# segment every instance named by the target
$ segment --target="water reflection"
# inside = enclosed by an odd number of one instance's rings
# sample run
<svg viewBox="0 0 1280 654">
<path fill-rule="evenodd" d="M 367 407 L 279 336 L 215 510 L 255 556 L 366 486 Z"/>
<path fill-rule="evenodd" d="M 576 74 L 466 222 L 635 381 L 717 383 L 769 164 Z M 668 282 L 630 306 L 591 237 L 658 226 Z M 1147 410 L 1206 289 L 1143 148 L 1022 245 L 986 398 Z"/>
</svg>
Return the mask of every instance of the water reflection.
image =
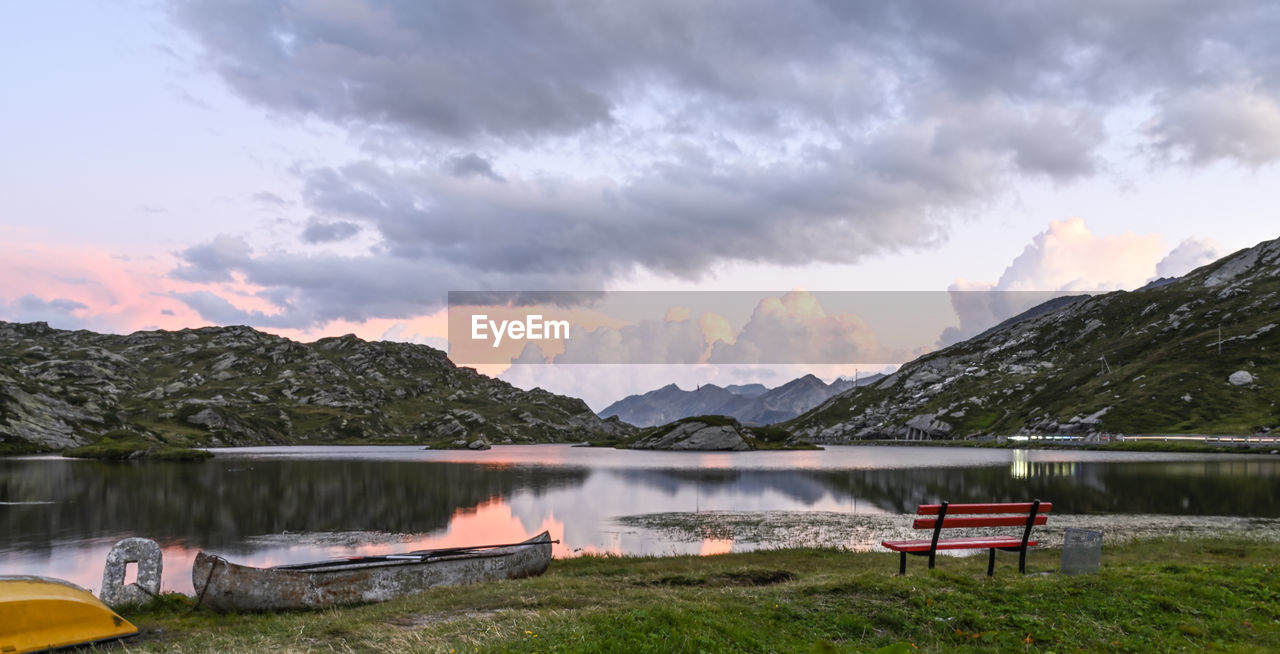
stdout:
<svg viewBox="0 0 1280 654">
<path fill-rule="evenodd" d="M 1012 452 L 1013 457 L 1010 469 L 1010 476 L 1015 479 L 1023 480 L 1033 477 L 1075 477 L 1080 469 L 1077 461 L 1032 461 L 1028 450 L 1016 450 Z"/>
<path fill-rule="evenodd" d="M 944 499 L 955 502 L 1013 501 L 1036 497 L 1053 501 L 1060 513 L 1135 513 L 1280 517 L 1280 461 L 1272 457 L 871 447 L 832 448 L 821 452 L 713 454 L 634 452 L 539 446 L 496 448 L 488 452 L 426 452 L 412 448 L 247 448 L 220 453 L 213 461 L 197 465 L 155 463 L 140 465 L 67 460 L 55 457 L 0 459 L 0 574 L 46 574 L 96 588 L 107 548 L 118 538 L 141 535 L 161 542 L 165 553 L 165 588 L 190 591 L 187 573 L 196 549 L 212 550 L 249 564 L 270 565 L 357 553 L 374 553 L 520 540 L 545 529 L 561 540 L 555 556 L 591 553 L 714 554 L 732 550 L 733 540 L 708 539 L 697 543 L 667 542 L 654 534 L 618 527 L 615 517 L 644 513 L 718 511 L 823 511 L 857 513 L 908 513 L 920 503 Z"/>
</svg>

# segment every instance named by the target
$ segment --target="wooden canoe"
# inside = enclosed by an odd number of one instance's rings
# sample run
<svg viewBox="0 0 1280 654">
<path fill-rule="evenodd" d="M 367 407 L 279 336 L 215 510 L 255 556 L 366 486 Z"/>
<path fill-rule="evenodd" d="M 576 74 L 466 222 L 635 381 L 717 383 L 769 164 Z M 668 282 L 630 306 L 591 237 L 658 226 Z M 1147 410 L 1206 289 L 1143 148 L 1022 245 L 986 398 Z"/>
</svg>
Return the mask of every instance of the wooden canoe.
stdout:
<svg viewBox="0 0 1280 654">
<path fill-rule="evenodd" d="M 110 640 L 136 634 L 139 629 L 118 615 L 86 590 L 63 580 L 34 576 L 0 576 L 0 652 L 32 652 Z"/>
<path fill-rule="evenodd" d="M 192 568 L 193 585 L 199 604 L 217 611 L 270 611 L 326 608 L 340 605 L 383 601 L 437 587 L 535 576 L 545 571 L 550 562 L 553 542 L 546 531 L 522 543 L 416 551 L 405 554 L 362 557 L 260 568 L 238 565 L 217 556 L 198 552 Z"/>
</svg>

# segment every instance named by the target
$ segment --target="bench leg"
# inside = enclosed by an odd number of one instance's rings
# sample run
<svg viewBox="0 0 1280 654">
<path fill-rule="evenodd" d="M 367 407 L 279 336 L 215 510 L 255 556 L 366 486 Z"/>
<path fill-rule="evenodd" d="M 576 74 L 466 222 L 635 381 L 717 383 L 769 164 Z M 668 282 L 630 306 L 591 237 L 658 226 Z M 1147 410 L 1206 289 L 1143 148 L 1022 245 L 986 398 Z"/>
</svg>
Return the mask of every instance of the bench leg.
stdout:
<svg viewBox="0 0 1280 654">
<path fill-rule="evenodd" d="M 995 547 L 989 550 L 989 558 L 987 574 L 989 577 L 994 575 L 994 570 L 996 551 Z"/>
<path fill-rule="evenodd" d="M 1020 549 L 1019 564 L 1019 571 L 1021 574 L 1025 574 L 1025 565 L 1026 553 L 1027 551 L 1025 547 Z"/>
<path fill-rule="evenodd" d="M 900 553 L 900 565 L 899 576 L 905 576 L 906 566 L 907 553 L 904 551 Z"/>
</svg>

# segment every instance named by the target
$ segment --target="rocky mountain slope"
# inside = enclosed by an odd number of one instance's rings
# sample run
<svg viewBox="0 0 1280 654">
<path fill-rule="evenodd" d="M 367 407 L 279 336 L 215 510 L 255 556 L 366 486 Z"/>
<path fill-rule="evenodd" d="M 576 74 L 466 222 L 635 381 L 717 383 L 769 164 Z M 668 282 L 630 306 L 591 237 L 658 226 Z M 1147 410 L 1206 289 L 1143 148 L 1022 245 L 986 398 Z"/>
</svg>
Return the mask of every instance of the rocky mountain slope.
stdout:
<svg viewBox="0 0 1280 654">
<path fill-rule="evenodd" d="M 791 419 L 818 405 L 827 399 L 854 386 L 854 381 L 840 378 L 828 385 L 814 375 L 807 375 L 770 390 L 760 384 L 734 385 L 723 387 L 711 384 L 701 386 L 694 391 L 684 391 L 674 384 L 643 394 L 629 396 L 606 407 L 599 415 L 605 418 L 615 416 L 630 424 L 647 427 L 660 425 L 686 417 L 702 415 L 721 415 L 733 417 L 747 425 L 767 425 Z M 872 384 L 883 376 L 878 374 L 860 378 L 858 385 Z"/>
<path fill-rule="evenodd" d="M 1280 239 L 1235 253 L 1175 280 L 1162 280 L 1135 291 L 1052 301 L 971 339 L 914 360 L 875 385 L 842 393 L 783 426 L 820 443 L 872 438 L 957 438 L 987 434 L 1042 433 L 1256 433 L 1280 429 Z"/>
<path fill-rule="evenodd" d="M 417 442 L 451 445 L 483 439 L 493 442 L 577 441 L 630 434 L 631 427 L 596 417 L 583 401 L 539 390 L 525 391 L 452 364 L 443 352 L 423 345 L 392 342 L 367 342 L 350 335 L 303 344 L 246 327 L 220 327 L 114 335 L 52 329 L 43 323 L 16 324 L 0 322 L 0 451 L 59 450 L 91 442 L 109 430 L 130 430 L 173 444 L 226 445 L 345 442 Z"/>
</svg>

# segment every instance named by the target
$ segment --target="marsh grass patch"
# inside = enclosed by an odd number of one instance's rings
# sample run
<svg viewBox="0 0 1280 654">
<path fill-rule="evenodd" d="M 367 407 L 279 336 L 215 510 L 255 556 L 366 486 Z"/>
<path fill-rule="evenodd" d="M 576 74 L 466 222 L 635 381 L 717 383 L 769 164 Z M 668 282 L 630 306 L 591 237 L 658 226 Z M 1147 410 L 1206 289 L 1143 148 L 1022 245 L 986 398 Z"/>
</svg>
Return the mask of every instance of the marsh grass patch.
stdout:
<svg viewBox="0 0 1280 654">
<path fill-rule="evenodd" d="M 663 586 L 702 586 L 706 587 L 745 586 L 766 586 L 793 581 L 797 578 L 795 574 L 787 570 L 771 569 L 748 569 L 721 572 L 707 575 L 678 574 L 661 576 L 656 579 L 638 582 L 640 585 Z"/>
<path fill-rule="evenodd" d="M 495 617 L 507 611 L 507 609 L 487 609 L 483 610 L 453 610 L 428 613 L 415 613 L 396 616 L 386 621 L 387 625 L 406 630 L 417 630 L 462 621 L 471 622 Z"/>
</svg>

